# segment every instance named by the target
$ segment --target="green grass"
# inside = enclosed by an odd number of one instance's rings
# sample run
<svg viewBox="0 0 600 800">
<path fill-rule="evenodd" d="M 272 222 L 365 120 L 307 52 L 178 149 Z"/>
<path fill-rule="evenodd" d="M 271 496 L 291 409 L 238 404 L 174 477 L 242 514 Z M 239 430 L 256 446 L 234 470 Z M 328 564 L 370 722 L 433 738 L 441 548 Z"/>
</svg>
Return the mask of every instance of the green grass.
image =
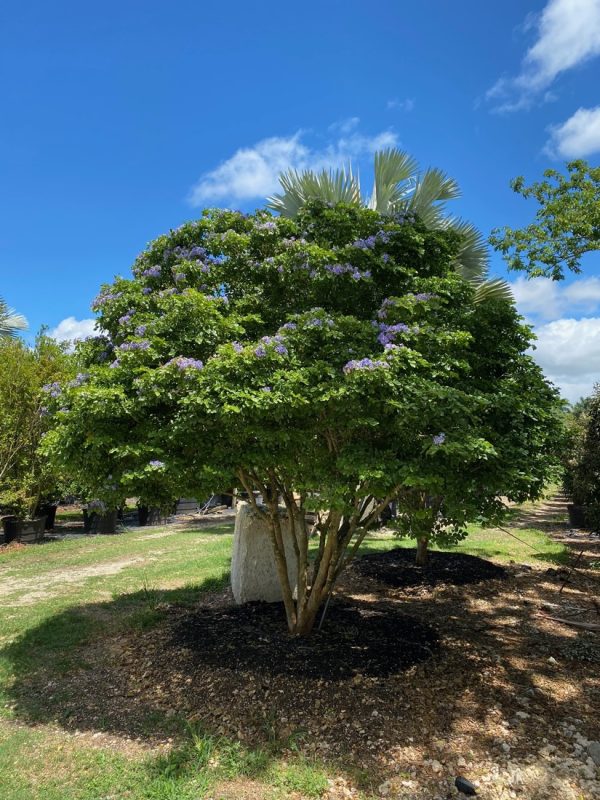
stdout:
<svg viewBox="0 0 600 800">
<path fill-rule="evenodd" d="M 78 739 L 58 724 L 50 724 L 42 692 L 39 699 L 27 697 L 27 719 L 18 716 L 19 679 L 25 675 L 62 675 L 61 686 L 68 686 L 69 671 L 86 668 L 84 645 L 131 628 L 147 629 L 160 622 L 167 604 L 193 605 L 204 592 L 224 586 L 229 578 L 233 526 L 225 525 L 171 532 L 163 528 L 134 529 L 114 537 L 84 537 L 0 552 L 0 798 L 7 800 L 197 800 L 208 795 L 218 797 L 218 786 L 231 781 L 250 779 L 263 785 L 270 799 L 284 798 L 295 792 L 306 798 L 319 797 L 327 787 L 328 768 L 303 758 L 292 742 L 281 742 L 267 731 L 266 744 L 253 749 L 189 726 L 185 720 L 149 713 L 142 723 L 147 736 L 172 736 L 175 745 L 167 753 L 119 751 Z M 567 560 L 566 550 L 537 529 L 510 529 L 522 542 L 500 531 L 472 528 L 469 538 L 457 545 L 455 550 L 497 560 L 536 563 L 555 563 Z M 364 553 L 412 544 L 376 531 L 363 542 Z"/>
</svg>

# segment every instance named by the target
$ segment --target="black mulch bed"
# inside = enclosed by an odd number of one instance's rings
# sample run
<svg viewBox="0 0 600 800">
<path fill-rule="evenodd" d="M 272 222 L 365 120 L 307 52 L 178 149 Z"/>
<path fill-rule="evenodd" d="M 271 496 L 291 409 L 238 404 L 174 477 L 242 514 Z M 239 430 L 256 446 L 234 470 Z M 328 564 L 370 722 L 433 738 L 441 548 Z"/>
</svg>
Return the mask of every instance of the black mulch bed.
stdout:
<svg viewBox="0 0 600 800">
<path fill-rule="evenodd" d="M 442 584 L 463 585 L 506 577 L 507 573 L 504 568 L 487 560 L 475 556 L 459 553 L 430 551 L 426 567 L 419 567 L 415 565 L 416 549 L 395 548 L 390 551 L 366 555 L 355 561 L 354 567 L 359 573 L 391 586 L 400 588 L 404 587 L 433 586 Z"/>
<path fill-rule="evenodd" d="M 283 605 L 278 603 L 251 603 L 223 608 L 200 608 L 179 621 L 173 632 L 173 643 L 189 650 L 198 665 L 256 672 L 265 676 L 284 674 L 328 680 L 343 680 L 356 675 L 378 677 L 398 673 L 431 657 L 438 648 L 438 636 L 434 629 L 416 619 L 403 614 L 389 604 L 335 601 L 330 604 L 322 629 L 315 629 L 309 637 L 292 637 L 287 632 Z"/>
</svg>

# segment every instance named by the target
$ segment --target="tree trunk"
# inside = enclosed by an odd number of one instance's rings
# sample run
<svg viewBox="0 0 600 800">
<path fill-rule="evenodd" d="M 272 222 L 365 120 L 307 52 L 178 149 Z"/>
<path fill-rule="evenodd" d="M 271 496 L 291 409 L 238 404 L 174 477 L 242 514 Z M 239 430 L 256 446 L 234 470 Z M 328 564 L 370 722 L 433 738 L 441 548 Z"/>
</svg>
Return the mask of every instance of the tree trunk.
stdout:
<svg viewBox="0 0 600 800">
<path fill-rule="evenodd" d="M 428 559 L 428 537 L 423 537 L 418 539 L 417 544 L 416 562 L 415 562 L 417 566 L 426 566 Z"/>
</svg>

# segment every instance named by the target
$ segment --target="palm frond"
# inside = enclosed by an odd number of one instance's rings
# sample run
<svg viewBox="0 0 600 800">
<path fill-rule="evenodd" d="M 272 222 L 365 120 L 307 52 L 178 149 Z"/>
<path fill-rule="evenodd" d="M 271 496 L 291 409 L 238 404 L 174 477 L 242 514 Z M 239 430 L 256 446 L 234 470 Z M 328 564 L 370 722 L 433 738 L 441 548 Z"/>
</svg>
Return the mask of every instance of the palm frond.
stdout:
<svg viewBox="0 0 600 800">
<path fill-rule="evenodd" d="M 350 164 L 347 169 L 343 167 L 333 170 L 323 170 L 317 173 L 310 170 L 299 172 L 295 169 L 291 169 L 281 174 L 279 178 L 283 191 L 268 198 L 268 207 L 286 217 L 295 217 L 300 209 L 308 200 L 315 199 L 333 203 L 345 203 L 357 205 L 361 204 L 361 196 L 358 178 L 353 173 Z"/>
<path fill-rule="evenodd" d="M 367 206 L 382 213 L 390 213 L 394 206 L 400 203 L 415 186 L 415 176 L 418 171 L 418 163 L 412 156 L 396 148 L 389 148 L 375 153 L 374 160 L 374 181 L 372 195 Z"/>
<path fill-rule="evenodd" d="M 430 168 L 417 178 L 414 189 L 408 201 L 406 208 L 418 215 L 422 222 L 429 227 L 436 227 L 442 223 L 444 219 L 445 204 L 447 200 L 459 198 L 460 190 L 456 181 L 437 168 Z"/>
<path fill-rule="evenodd" d="M 467 280 L 475 279 L 482 280 L 486 279 L 489 267 L 489 251 L 486 240 L 479 230 L 470 222 L 454 218 L 447 217 L 445 226 L 460 234 L 462 238 L 462 243 L 457 257 L 458 271 Z"/>
<path fill-rule="evenodd" d="M 17 335 L 18 331 L 27 329 L 28 325 L 27 321 L 24 316 L 15 312 L 12 308 L 8 307 L 6 303 L 0 297 L 0 338 L 11 338 Z"/>
<path fill-rule="evenodd" d="M 475 302 L 479 303 L 496 300 L 507 301 L 514 303 L 515 299 L 510 285 L 502 279 L 491 279 L 482 281 L 474 280 L 470 281 L 474 287 L 475 291 Z"/>
</svg>

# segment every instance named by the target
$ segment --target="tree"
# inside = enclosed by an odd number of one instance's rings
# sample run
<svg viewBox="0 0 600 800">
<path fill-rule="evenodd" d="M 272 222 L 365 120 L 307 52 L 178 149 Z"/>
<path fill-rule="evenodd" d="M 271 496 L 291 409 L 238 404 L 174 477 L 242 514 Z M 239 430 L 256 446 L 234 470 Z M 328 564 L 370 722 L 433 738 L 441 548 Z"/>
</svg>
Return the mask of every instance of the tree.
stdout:
<svg viewBox="0 0 600 800">
<path fill-rule="evenodd" d="M 55 392 L 59 381 L 72 374 L 71 357 L 65 352 L 65 348 L 43 334 L 37 337 L 34 348 L 30 348 L 21 340 L 3 340 L 0 346 L 0 506 L 19 514 L 32 516 L 42 495 L 53 490 L 57 480 L 56 474 L 38 450 L 43 435 L 49 429 L 50 419 L 47 408 L 48 392 L 43 390 L 46 384 L 50 393 Z"/>
<path fill-rule="evenodd" d="M 600 250 L 600 167 L 593 168 L 582 159 L 567 163 L 567 176 L 551 168 L 544 172 L 545 180 L 526 186 L 522 175 L 511 182 L 512 189 L 526 199 L 533 197 L 539 205 L 534 222 L 523 228 L 513 229 L 506 227 L 494 230 L 490 239 L 491 244 L 504 255 L 510 269 L 524 271 L 531 277 L 545 276 L 559 281 L 565 277 L 565 269 L 579 274 L 581 257 L 586 253 Z"/>
<path fill-rule="evenodd" d="M 80 386 L 67 385 L 56 399 L 57 427 L 46 438 L 47 451 L 77 475 L 90 495 L 115 505 L 135 487 L 146 486 L 148 503 L 156 505 L 175 490 L 201 497 L 234 485 L 243 489 L 269 528 L 290 632 L 309 634 L 319 609 L 383 508 L 394 498 L 400 505 L 402 533 L 423 541 L 461 538 L 470 519 L 495 519 L 501 511 L 500 494 L 519 500 L 538 495 L 550 468 L 557 422 L 556 394 L 527 354 L 531 336 L 507 301 L 475 302 L 473 287 L 456 273 L 453 265 L 462 240 L 454 230 L 433 230 L 406 214 L 396 218 L 354 205 L 313 203 L 306 204 L 294 219 L 216 210 L 157 239 L 137 258 L 131 279 L 119 278 L 103 288 L 94 305 L 103 334 L 81 345 L 87 376 Z M 296 596 L 288 579 L 278 499 L 292 521 L 298 563 Z M 307 529 L 307 511 L 318 512 L 313 531 Z M 309 536 L 316 536 L 316 557 L 309 559 Z M 261 492 L 266 505 L 258 506 L 253 492 Z"/>
<path fill-rule="evenodd" d="M 17 313 L 12 309 L 8 307 L 4 300 L 0 297 L 0 339 L 5 338 L 12 338 L 18 334 L 16 332 L 27 329 L 27 322 L 24 316 Z"/>
<path fill-rule="evenodd" d="M 592 395 L 578 402 L 569 415 L 565 449 L 563 487 L 575 504 L 585 507 L 586 523 L 596 530 L 600 529 L 600 384 L 596 384 Z"/>
<path fill-rule="evenodd" d="M 437 168 L 429 168 L 421 174 L 417 160 L 394 147 L 374 153 L 374 182 L 369 198 L 363 197 L 358 176 L 354 175 L 351 167 L 321 172 L 289 170 L 281 174 L 279 178 L 283 191 L 269 199 L 269 208 L 287 217 L 295 217 L 307 202 L 313 200 L 331 203 L 344 203 L 368 207 L 384 215 L 415 215 L 429 228 L 435 230 L 452 230 L 460 235 L 460 244 L 454 258 L 456 269 L 462 277 L 474 284 L 478 302 L 487 298 L 512 299 L 510 287 L 501 279 L 488 280 L 489 256 L 487 244 L 479 231 L 470 223 L 447 214 L 445 202 L 460 197 L 460 190 L 456 181 Z"/>
</svg>

